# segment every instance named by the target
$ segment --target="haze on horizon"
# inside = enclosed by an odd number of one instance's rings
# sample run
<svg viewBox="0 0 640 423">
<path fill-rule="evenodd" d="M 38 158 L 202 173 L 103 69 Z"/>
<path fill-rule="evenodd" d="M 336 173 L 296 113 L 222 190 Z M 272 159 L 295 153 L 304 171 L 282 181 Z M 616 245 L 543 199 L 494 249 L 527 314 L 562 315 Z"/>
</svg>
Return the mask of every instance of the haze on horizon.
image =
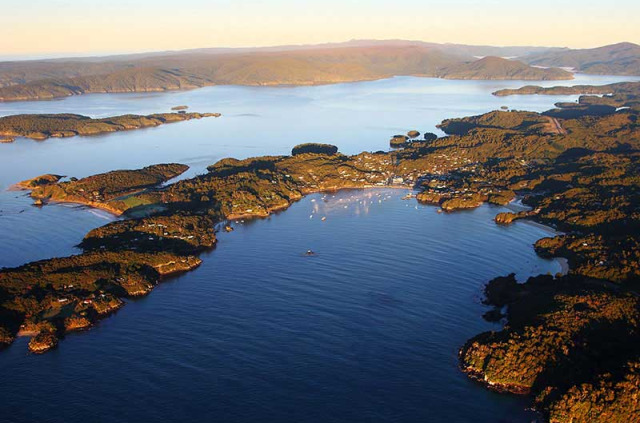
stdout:
<svg viewBox="0 0 640 423">
<path fill-rule="evenodd" d="M 3 5 L 3 23 L 0 27 L 0 57 L 5 58 L 27 58 L 119 53 L 213 47 L 252 47 L 295 44 L 313 44 L 344 41 L 352 39 L 402 39 L 444 43 L 505 46 L 519 45 L 588 48 L 625 41 L 640 43 L 640 31 L 636 19 L 640 12 L 640 3 L 633 0 L 610 0 L 606 5 L 594 0 L 539 0 L 535 2 L 518 0 L 507 2 L 496 0 L 370 0 L 365 3 L 357 0 L 311 0 L 304 2 L 289 0 L 195 0 L 182 4 L 166 0 L 112 0 L 108 2 L 93 0 L 31 0 L 27 2 L 0 1 Z"/>
</svg>

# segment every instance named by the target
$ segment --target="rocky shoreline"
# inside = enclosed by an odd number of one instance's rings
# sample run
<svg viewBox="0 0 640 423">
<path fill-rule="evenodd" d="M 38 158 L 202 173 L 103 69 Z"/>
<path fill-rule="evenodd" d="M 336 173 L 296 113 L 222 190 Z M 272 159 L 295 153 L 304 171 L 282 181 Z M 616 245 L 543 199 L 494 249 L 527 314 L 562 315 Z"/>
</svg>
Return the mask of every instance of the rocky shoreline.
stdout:
<svg viewBox="0 0 640 423">
<path fill-rule="evenodd" d="M 559 277 L 543 276 L 529 278 L 526 283 L 517 283 L 512 275 L 491 280 L 485 289 L 486 304 L 494 307 L 494 314 L 507 307 L 507 323 L 501 332 L 486 332 L 471 339 L 459 350 L 460 369 L 471 378 L 496 392 L 531 396 L 536 409 L 550 422 L 579 421 L 631 421 L 640 409 L 637 393 L 640 376 L 633 361 L 639 352 L 638 347 L 637 319 L 640 315 L 640 300 L 637 295 L 621 292 L 618 287 L 595 280 L 571 275 Z M 622 376 L 616 377 L 609 373 L 614 367 Z M 587 367 L 583 366 L 584 361 L 592 363 Z"/>
</svg>

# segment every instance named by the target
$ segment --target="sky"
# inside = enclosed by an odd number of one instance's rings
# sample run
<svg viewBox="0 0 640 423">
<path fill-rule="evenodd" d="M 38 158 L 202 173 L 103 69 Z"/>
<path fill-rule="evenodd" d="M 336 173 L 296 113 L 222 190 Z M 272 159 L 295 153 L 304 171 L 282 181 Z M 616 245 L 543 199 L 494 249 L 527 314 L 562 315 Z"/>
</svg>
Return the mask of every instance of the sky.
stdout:
<svg viewBox="0 0 640 423">
<path fill-rule="evenodd" d="M 640 43 L 640 0 L 528 0 L 392 0 L 88 0 L 0 0 L 0 57 L 35 57 L 136 52 L 211 47 L 240 47 L 337 42 L 355 39 L 402 39 L 482 45 L 528 45 L 585 48 L 625 41 Z"/>
</svg>

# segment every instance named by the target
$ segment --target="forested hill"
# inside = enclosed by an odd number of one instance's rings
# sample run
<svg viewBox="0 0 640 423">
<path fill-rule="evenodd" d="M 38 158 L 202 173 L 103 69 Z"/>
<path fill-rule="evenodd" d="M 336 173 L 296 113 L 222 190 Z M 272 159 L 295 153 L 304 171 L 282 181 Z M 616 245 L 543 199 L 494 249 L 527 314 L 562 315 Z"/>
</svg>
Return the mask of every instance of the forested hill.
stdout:
<svg viewBox="0 0 640 423">
<path fill-rule="evenodd" d="M 398 42 L 392 43 L 376 43 L 288 49 L 220 50 L 201 50 L 87 59 L 66 59 L 0 63 L 0 101 L 39 100 L 91 93 L 147 92 L 188 89 L 221 84 L 244 85 L 311 85 L 380 79 L 401 75 L 411 75 L 457 79 L 521 79 L 528 80 L 571 79 L 571 74 L 562 70 L 535 68 L 520 62 L 497 58 L 481 59 L 458 47 L 448 48 L 421 43 Z M 486 51 L 500 54 L 500 49 L 478 48 L 479 53 Z"/>
</svg>

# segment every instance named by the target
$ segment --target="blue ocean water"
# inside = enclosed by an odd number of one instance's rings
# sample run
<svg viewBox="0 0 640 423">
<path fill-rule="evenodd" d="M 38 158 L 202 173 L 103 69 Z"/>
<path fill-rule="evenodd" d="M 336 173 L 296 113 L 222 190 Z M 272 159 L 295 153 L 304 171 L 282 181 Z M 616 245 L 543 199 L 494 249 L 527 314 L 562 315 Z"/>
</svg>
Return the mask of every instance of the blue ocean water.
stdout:
<svg viewBox="0 0 640 423">
<path fill-rule="evenodd" d="M 268 219 L 236 224 L 235 232 L 220 234 L 219 246 L 203 256 L 204 264 L 197 270 L 164 282 L 145 299 L 135 300 L 88 332 L 69 335 L 56 350 L 41 356 L 28 354 L 24 337 L 0 354 L 1 391 L 0 415 L 12 422 L 76 422 L 90 420 L 99 422 L 196 421 L 253 422 L 275 421 L 324 422 L 384 421 L 395 422 L 433 421 L 529 422 L 524 400 L 492 393 L 470 381 L 457 370 L 457 349 L 470 337 L 482 331 L 499 328 L 480 319 L 484 309 L 480 301 L 482 283 L 494 276 L 516 271 L 520 279 L 535 274 L 560 271 L 558 263 L 537 258 L 530 244 L 548 232 L 522 222 L 507 228 L 495 225 L 491 218 L 502 209 L 488 205 L 467 213 L 437 214 L 436 208 L 402 200 L 403 191 L 393 190 L 342 191 L 335 194 L 310 196 Z M 317 256 L 304 256 L 311 248 Z"/>
<path fill-rule="evenodd" d="M 550 232 L 522 221 L 508 227 L 496 226 L 491 219 L 503 208 L 488 205 L 469 212 L 438 214 L 435 208 L 401 200 L 403 190 L 360 190 L 310 196 L 268 219 L 238 223 L 235 232 L 220 234 L 218 247 L 202 256 L 204 264 L 193 272 L 165 281 L 146 298 L 133 301 L 90 331 L 69 335 L 56 350 L 41 356 L 29 355 L 24 337 L 0 353 L 0 420 L 10 422 L 145 422 L 150 421 L 295 422 L 527 422 L 533 419 L 524 399 L 492 393 L 469 380 L 457 370 L 457 350 L 471 335 L 501 327 L 482 321 L 481 286 L 492 277 L 516 271 L 519 278 L 560 270 L 559 263 L 536 257 L 531 244 Z M 192 176 L 220 158 L 286 153 L 297 143 L 309 141 L 334 142 L 344 153 L 385 149 L 390 135 L 412 129 L 431 132 L 442 118 L 482 113 L 505 105 L 516 109 L 546 110 L 556 101 L 574 101 L 576 96 L 550 97 L 535 96 L 496 98 L 489 94 L 496 89 L 523 85 L 519 82 L 450 81 L 415 78 L 395 78 L 382 81 L 314 87 L 280 88 L 212 87 L 194 91 L 145 95 L 92 95 L 56 101 L 0 104 L 0 113 L 72 112 L 96 116 L 167 111 L 172 105 L 189 104 L 192 110 L 223 112 L 223 118 L 184 122 L 145 130 L 41 142 L 22 140 L 0 146 L 0 267 L 77 252 L 75 246 L 86 232 L 115 218 L 107 214 L 72 204 L 34 208 L 23 192 L 5 190 L 17 181 L 48 172 L 80 177 L 103 171 L 169 161 L 190 164 Z M 610 83 L 621 78 L 580 76 L 574 83 Z M 307 248 L 318 252 L 313 258 L 303 256 Z"/>
</svg>

